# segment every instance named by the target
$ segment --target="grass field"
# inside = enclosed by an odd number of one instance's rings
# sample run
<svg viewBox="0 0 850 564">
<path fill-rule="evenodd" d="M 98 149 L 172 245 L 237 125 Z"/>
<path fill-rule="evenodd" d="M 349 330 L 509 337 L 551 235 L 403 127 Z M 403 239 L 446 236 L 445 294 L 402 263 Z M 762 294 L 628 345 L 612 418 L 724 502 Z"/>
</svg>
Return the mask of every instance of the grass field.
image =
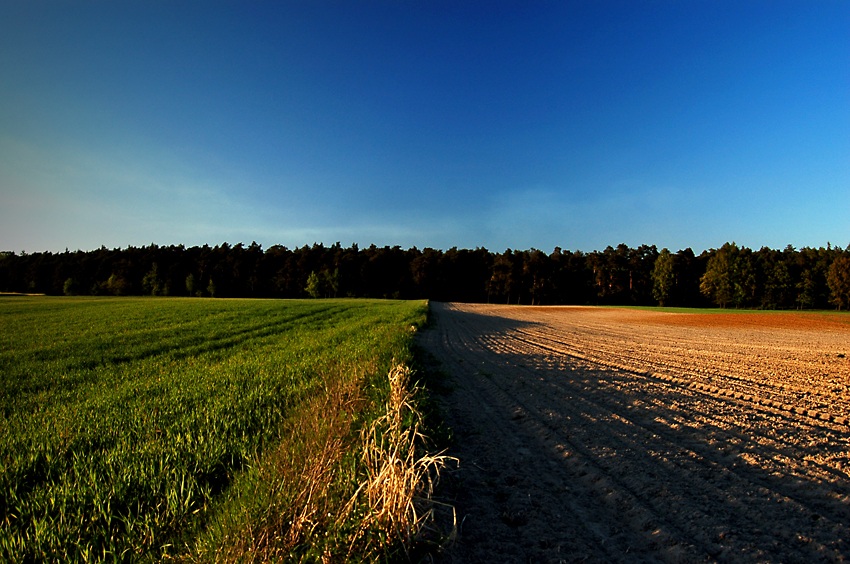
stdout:
<svg viewBox="0 0 850 564">
<path fill-rule="evenodd" d="M 356 542 L 351 537 L 364 513 L 343 507 L 357 487 L 364 471 L 355 452 L 360 429 L 377 416 L 390 391 L 386 377 L 395 363 L 410 361 L 411 328 L 424 323 L 427 307 L 424 302 L 341 300 L 294 301 L 108 298 L 2 297 L 0 305 L 0 561 L 123 559 L 157 560 L 167 556 L 185 560 L 264 559 L 270 555 L 309 556 L 311 550 L 327 554 Z M 337 511 L 330 520 L 316 517 L 320 493 Z M 318 477 L 323 489 L 302 500 L 304 479 L 315 485 Z"/>
</svg>

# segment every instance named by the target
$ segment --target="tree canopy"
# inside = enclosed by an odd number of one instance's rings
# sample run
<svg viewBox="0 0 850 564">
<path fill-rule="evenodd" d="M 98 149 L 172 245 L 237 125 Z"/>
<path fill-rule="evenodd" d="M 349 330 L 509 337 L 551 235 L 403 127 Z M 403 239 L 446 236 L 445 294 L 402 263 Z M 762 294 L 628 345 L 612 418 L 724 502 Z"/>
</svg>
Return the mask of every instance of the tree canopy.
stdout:
<svg viewBox="0 0 850 564">
<path fill-rule="evenodd" d="M 850 250 L 832 247 L 774 250 L 765 247 L 755 251 L 731 242 L 697 255 L 689 248 L 675 253 L 646 244 L 634 249 L 624 244 L 587 253 L 556 248 L 550 254 L 537 249 L 493 252 L 483 248 L 438 250 L 433 248 L 367 247 L 316 244 L 293 249 L 277 245 L 264 250 L 258 243 L 209 246 L 151 246 L 56 253 L 0 253 L 0 291 L 60 295 L 136 295 L 285 298 L 314 297 L 364 297 L 523 304 L 591 304 L 744 307 L 770 309 L 850 307 Z"/>
</svg>

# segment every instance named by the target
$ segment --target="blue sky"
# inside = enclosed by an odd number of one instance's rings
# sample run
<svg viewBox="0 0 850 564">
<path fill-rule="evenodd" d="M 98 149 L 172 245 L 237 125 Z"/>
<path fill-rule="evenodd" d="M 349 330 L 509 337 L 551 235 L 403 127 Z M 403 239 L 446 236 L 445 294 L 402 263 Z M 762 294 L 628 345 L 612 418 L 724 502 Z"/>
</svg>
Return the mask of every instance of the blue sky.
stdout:
<svg viewBox="0 0 850 564">
<path fill-rule="evenodd" d="M 843 1 L 608 1 L 474 2 L 442 1 L 286 2 L 49 1 L 0 3 L 0 250 L 29 251 L 180 244 L 257 243 L 295 247 L 316 242 L 438 247 L 595 250 L 620 243 L 702 251 L 732 241 L 751 247 L 849 245 L 850 236 L 850 3 Z"/>
</svg>

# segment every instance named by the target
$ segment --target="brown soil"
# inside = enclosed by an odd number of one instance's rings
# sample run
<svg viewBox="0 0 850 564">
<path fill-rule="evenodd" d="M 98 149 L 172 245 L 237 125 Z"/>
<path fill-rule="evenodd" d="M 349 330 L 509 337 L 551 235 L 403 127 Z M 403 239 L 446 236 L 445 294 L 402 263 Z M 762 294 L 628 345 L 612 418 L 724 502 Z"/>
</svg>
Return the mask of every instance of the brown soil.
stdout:
<svg viewBox="0 0 850 564">
<path fill-rule="evenodd" d="M 850 556 L 850 327 L 845 317 L 795 314 L 678 314 L 608 308 L 542 308 L 434 303 L 431 309 L 436 322 L 420 335 L 420 344 L 440 361 L 450 389 L 441 399 L 446 421 L 453 431 L 452 454 L 460 460 L 458 468 L 444 475 L 443 498 L 457 507 L 458 539 L 442 556 L 444 562 L 774 561 L 791 562 L 844 561 Z"/>
</svg>

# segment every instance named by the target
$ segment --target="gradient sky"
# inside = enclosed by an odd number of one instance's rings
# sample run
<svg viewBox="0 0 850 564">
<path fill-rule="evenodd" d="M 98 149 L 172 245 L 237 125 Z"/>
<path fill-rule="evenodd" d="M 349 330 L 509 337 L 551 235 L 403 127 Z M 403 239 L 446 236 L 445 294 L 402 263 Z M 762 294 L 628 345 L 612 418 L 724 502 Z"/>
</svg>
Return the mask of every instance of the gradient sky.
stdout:
<svg viewBox="0 0 850 564">
<path fill-rule="evenodd" d="M 757 249 L 850 244 L 850 1 L 715 0 L 486 2 L 389 0 L 360 2 L 80 1 L 8 1 L 0 4 L 0 250 L 37 252 L 147 245 L 249 243 L 295 247 L 314 243 L 434 247 L 597 250 L 620 243 L 702 251 L 732 241 Z"/>
</svg>

